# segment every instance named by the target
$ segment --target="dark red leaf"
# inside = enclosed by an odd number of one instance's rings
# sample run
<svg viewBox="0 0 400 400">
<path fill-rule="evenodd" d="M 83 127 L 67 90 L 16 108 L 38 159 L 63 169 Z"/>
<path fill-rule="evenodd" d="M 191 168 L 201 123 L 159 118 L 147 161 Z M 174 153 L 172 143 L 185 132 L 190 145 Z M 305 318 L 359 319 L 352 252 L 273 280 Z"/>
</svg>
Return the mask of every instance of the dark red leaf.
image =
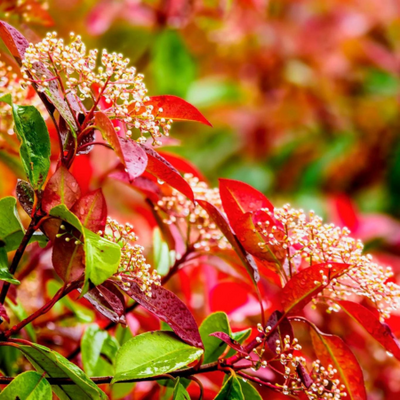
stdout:
<svg viewBox="0 0 400 400">
<path fill-rule="evenodd" d="M 1 38 L 12 55 L 17 61 L 21 65 L 26 50 L 29 45 L 29 43 L 25 37 L 16 29 L 4 21 L 0 21 L 0 36 Z"/>
<path fill-rule="evenodd" d="M 148 157 L 146 153 L 141 146 L 139 146 L 134 140 L 118 137 L 120 148 L 122 154 L 122 158 L 121 160 L 125 166 L 131 180 L 136 178 L 143 174 L 148 164 Z"/>
<path fill-rule="evenodd" d="M 71 210 L 78 218 L 81 222 L 83 226 L 92 231 L 97 233 L 100 230 L 104 230 L 106 222 L 107 214 L 107 207 L 105 199 L 101 189 L 97 189 L 96 191 L 87 194 L 79 199 Z"/>
<path fill-rule="evenodd" d="M 190 186 L 175 168 L 170 163 L 151 148 L 142 144 L 141 146 L 147 154 L 148 158 L 147 171 L 174 188 L 186 196 L 191 200 L 194 201 L 194 195 L 192 190 Z"/>
<path fill-rule="evenodd" d="M 231 222 L 241 214 L 248 212 L 258 211 L 263 208 L 273 211 L 274 207 L 266 197 L 260 192 L 249 185 L 240 181 L 225 179 L 219 179 L 220 185 L 219 185 L 222 204 L 230 222 Z"/>
<path fill-rule="evenodd" d="M 3 304 L 0 303 L 0 320 L 2 319 L 7 321 L 9 324 L 10 320 L 9 317 L 5 308 Z"/>
<path fill-rule="evenodd" d="M 313 379 L 311 378 L 306 369 L 301 363 L 299 363 L 296 368 L 297 373 L 303 384 L 307 389 L 314 383 Z"/>
<path fill-rule="evenodd" d="M 16 194 L 19 202 L 26 213 L 30 216 L 31 216 L 33 207 L 34 199 L 34 191 L 30 184 L 24 180 L 18 179 L 16 190 Z"/>
<path fill-rule="evenodd" d="M 324 366 L 332 365 L 337 369 L 340 381 L 345 385 L 350 400 L 366 400 L 367 398 L 362 371 L 357 360 L 351 351 L 341 338 L 337 337 L 337 336 L 325 334 L 317 330 L 311 330 L 311 336 L 314 349 L 317 356 Z"/>
<path fill-rule="evenodd" d="M 223 341 L 224 342 L 233 349 L 239 353 L 244 356 L 247 356 L 248 354 L 244 348 L 240 343 L 233 339 L 227 334 L 223 332 L 214 332 L 216 333 L 212 333 L 208 336 L 213 336 Z"/>
<path fill-rule="evenodd" d="M 120 323 L 126 326 L 125 309 L 125 302 L 124 297 L 122 294 L 112 281 L 107 280 L 102 284 L 92 289 L 87 293 L 84 296 L 96 309 L 98 311 L 112 321 L 116 323 Z"/>
<path fill-rule="evenodd" d="M 316 264 L 303 270 L 298 273 L 291 279 L 290 279 L 281 292 L 281 303 L 286 313 L 294 312 L 300 310 L 328 285 L 331 280 L 340 276 L 349 268 L 349 264 L 333 263 L 324 263 L 322 264 Z M 324 275 L 328 277 L 327 284 L 322 284 L 322 276 Z M 314 283 L 319 281 L 319 284 Z M 332 267 L 328 267 L 329 264 Z"/>
<path fill-rule="evenodd" d="M 42 206 L 43 212 L 49 213 L 52 208 L 61 204 L 64 204 L 69 209 L 73 206 L 80 197 L 81 191 L 78 183 L 71 173 L 64 166 L 60 166 L 47 183 L 43 195 Z"/>
<path fill-rule="evenodd" d="M 342 309 L 362 325 L 367 331 L 370 334 L 389 352 L 395 357 L 400 360 L 400 344 L 388 325 L 380 322 L 378 318 L 368 309 L 360 304 L 348 301 L 339 301 L 338 303 Z"/>
<path fill-rule="evenodd" d="M 284 314 L 277 310 L 272 313 L 267 322 L 266 325 L 272 328 L 279 322 L 278 327 L 268 336 L 266 341 L 268 346 L 271 351 L 275 353 L 276 348 L 277 346 L 276 341 L 278 340 L 282 343 L 284 343 L 284 338 L 289 335 L 290 339 L 290 343 L 292 343 L 294 336 L 292 327 L 288 319 L 286 318 L 281 319 Z"/>
<path fill-rule="evenodd" d="M 136 301 L 143 307 L 154 314 L 163 321 L 169 324 L 176 334 L 185 342 L 195 347 L 204 348 L 197 325 L 191 313 L 187 307 L 175 294 L 161 286 L 153 285 L 151 298 L 141 291 L 137 283 L 131 281 L 115 282 L 124 292 Z"/>
<path fill-rule="evenodd" d="M 242 261 L 248 272 L 253 282 L 254 282 L 256 285 L 260 278 L 258 268 L 252 257 L 245 251 L 243 247 L 238 240 L 236 236 L 233 232 L 228 222 L 221 212 L 212 204 L 204 200 L 195 199 L 196 201 L 209 215 L 230 243 Z"/>
<path fill-rule="evenodd" d="M 141 176 L 131 180 L 127 172 L 122 170 L 118 170 L 109 174 L 109 178 L 115 179 L 124 183 L 138 190 L 144 194 L 148 198 L 155 203 L 159 200 L 162 195 L 161 191 L 158 185 L 153 181 L 145 176 Z"/>
<path fill-rule="evenodd" d="M 171 95 L 162 95 L 160 96 L 156 96 L 150 97 L 150 100 L 144 104 L 145 106 L 152 105 L 153 107 L 153 113 L 157 119 L 165 118 L 166 119 L 171 119 L 177 121 L 193 121 L 202 123 L 212 127 L 210 122 L 203 116 L 197 108 L 179 97 Z M 128 107 L 129 113 L 135 113 L 135 101 Z M 143 109 L 139 110 L 139 114 L 144 111 L 144 106 Z M 163 112 L 159 112 L 160 108 L 162 108 Z"/>
</svg>

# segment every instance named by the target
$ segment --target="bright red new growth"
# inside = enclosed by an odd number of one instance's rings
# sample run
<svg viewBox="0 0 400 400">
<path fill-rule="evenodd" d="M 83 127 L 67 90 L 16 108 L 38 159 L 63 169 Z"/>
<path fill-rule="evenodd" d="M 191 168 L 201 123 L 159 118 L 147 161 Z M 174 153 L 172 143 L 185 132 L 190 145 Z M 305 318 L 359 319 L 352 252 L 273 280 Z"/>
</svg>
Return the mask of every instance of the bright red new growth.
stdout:
<svg viewBox="0 0 400 400">
<path fill-rule="evenodd" d="M 286 313 L 292 313 L 300 310 L 328 285 L 331 280 L 340 276 L 349 268 L 349 264 L 333 263 L 325 263 L 321 264 L 316 264 L 303 270 L 298 273 L 291 279 L 290 279 L 281 292 L 281 300 L 282 306 Z M 325 275 L 328 279 L 327 284 L 323 284 L 323 279 L 321 278 Z"/>
<path fill-rule="evenodd" d="M 157 119 L 165 118 L 166 120 L 170 119 L 176 121 L 190 121 L 199 122 L 208 126 L 212 126 L 210 122 L 203 116 L 197 108 L 179 97 L 171 95 L 163 95 L 159 96 L 152 96 L 149 101 L 144 103 L 145 106 L 153 105 L 153 113 Z M 129 113 L 135 113 L 135 102 L 128 107 Z M 141 109 L 139 113 L 143 112 L 145 110 Z"/>
<path fill-rule="evenodd" d="M 350 400 L 366 400 L 367 396 L 364 383 L 363 374 L 357 360 L 351 351 L 341 338 L 333 335 L 323 334 L 323 333 L 312 329 L 310 332 L 314 349 L 319 360 L 325 365 L 331 365 L 337 369 L 340 380 L 345 385 Z"/>
<path fill-rule="evenodd" d="M 148 158 L 148 162 L 146 170 L 163 182 L 168 184 L 183 194 L 187 197 L 192 201 L 194 201 L 194 195 L 192 190 L 190 186 L 186 181 L 171 163 L 170 163 L 159 154 L 151 148 L 145 145 L 141 145 L 142 149 L 146 152 Z"/>
<path fill-rule="evenodd" d="M 4 306 L 2 305 L 4 304 L 0 304 L 0 320 L 3 319 L 7 321 L 9 324 L 10 320 L 10 319 Z"/>
<path fill-rule="evenodd" d="M 338 302 L 342 309 L 358 322 L 370 334 L 389 352 L 395 357 L 400 360 L 400 344 L 397 338 L 396 338 L 388 325 L 380 322 L 373 312 L 372 312 L 365 307 L 357 303 L 342 300 Z"/>
</svg>

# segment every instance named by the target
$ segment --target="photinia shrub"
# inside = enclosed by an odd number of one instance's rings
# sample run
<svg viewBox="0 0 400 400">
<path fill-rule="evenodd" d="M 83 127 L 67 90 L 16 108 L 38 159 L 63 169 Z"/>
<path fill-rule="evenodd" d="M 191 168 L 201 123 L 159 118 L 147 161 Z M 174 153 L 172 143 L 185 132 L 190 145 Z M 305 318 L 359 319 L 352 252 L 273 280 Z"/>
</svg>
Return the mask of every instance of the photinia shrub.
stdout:
<svg viewBox="0 0 400 400">
<path fill-rule="evenodd" d="M 173 95 L 148 96 L 144 80 L 121 54 L 87 50 L 80 37 L 72 34 L 68 45 L 53 32 L 37 44 L 30 44 L 21 33 L 5 22 L 0 22 L 0 36 L 20 67 L 20 73 L 1 63 L 1 133 L 14 133 L 4 145 L 10 153 L 18 151 L 25 180 L 18 180 L 15 197 L 0 198 L 0 358 L 2 399 L 70 399 L 135 398 L 186 399 L 193 398 L 246 399 L 293 397 L 303 399 L 367 399 L 365 379 L 369 366 L 359 362 L 356 352 L 369 351 L 353 338 L 373 338 L 390 356 L 400 360 L 400 345 L 386 321 L 398 306 L 400 287 L 392 281 L 392 271 L 364 253 L 361 241 L 352 238 L 348 229 L 326 224 L 317 215 L 285 206 L 277 209 L 263 194 L 245 183 L 221 178 L 219 188 L 210 188 L 189 161 L 157 150 L 169 134 L 173 121 L 192 121 L 211 125 L 193 105 Z M 121 223 L 108 215 L 106 198 L 101 185 L 106 178 L 119 181 L 145 198 L 147 209 L 137 210 L 152 222 L 153 256 L 150 264 L 147 259 L 148 251 L 137 242 L 139 232 L 129 223 Z M 115 152 L 114 164 L 100 178 L 89 182 L 92 192 L 81 185 L 87 156 L 100 146 Z M 208 315 L 200 317 L 191 285 L 196 279 L 195 266 L 205 269 L 204 289 L 215 278 L 215 270 L 224 278 L 210 290 Z M 19 297 L 28 275 L 41 268 L 43 291 L 32 312 L 26 312 Z M 240 330 L 234 315 L 236 309 L 247 306 L 248 318 Z M 85 328 L 81 335 L 67 336 L 68 326 L 79 323 Z M 185 291 L 173 286 L 166 288 L 178 276 L 185 283 Z M 29 219 L 26 229 L 18 213 L 25 212 L 24 220 Z M 38 261 L 45 259 L 46 269 Z"/>
</svg>

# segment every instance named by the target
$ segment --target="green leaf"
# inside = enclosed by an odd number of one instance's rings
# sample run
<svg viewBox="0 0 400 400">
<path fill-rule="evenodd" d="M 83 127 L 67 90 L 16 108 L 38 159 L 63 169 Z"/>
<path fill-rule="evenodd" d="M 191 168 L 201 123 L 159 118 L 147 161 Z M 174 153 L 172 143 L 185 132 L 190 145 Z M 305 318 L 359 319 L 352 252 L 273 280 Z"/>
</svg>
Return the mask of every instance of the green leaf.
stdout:
<svg viewBox="0 0 400 400">
<path fill-rule="evenodd" d="M 7 305 L 11 310 L 20 322 L 28 317 L 29 316 L 21 304 L 19 302 L 16 306 L 10 299 L 6 298 L 6 303 Z M 26 331 L 29 337 L 33 342 L 37 341 L 36 333 L 31 323 L 28 323 L 24 328 Z"/>
<path fill-rule="evenodd" d="M 173 396 L 173 400 L 190 400 L 190 397 L 187 391 L 184 386 L 180 383 L 180 379 L 179 377 L 176 381 L 176 384 L 174 388 Z"/>
<path fill-rule="evenodd" d="M 84 295 L 89 289 L 89 282 L 92 282 L 96 286 L 102 283 L 116 272 L 119 265 L 121 254 L 121 250 L 119 245 L 101 237 L 88 229 L 83 227 L 78 218 L 64 205 L 59 205 L 51 210 L 50 215 L 57 217 L 67 222 L 76 228 L 83 234 L 84 238 L 85 264 L 85 279 L 81 294 Z"/>
<path fill-rule="evenodd" d="M 113 375 L 113 360 L 119 348 L 119 345 L 116 339 L 111 336 L 108 332 L 103 330 L 96 324 L 92 324 L 86 329 L 81 341 L 81 349 L 83 366 L 86 373 L 90 376 L 108 376 Z"/>
<path fill-rule="evenodd" d="M 249 328 L 248 329 L 232 333 L 231 336 L 231 338 L 237 341 L 238 343 L 243 344 L 243 343 L 250 335 L 253 329 Z M 233 349 L 230 349 L 228 353 L 227 354 L 226 358 L 228 358 L 235 354 L 237 352 Z"/>
<path fill-rule="evenodd" d="M 42 375 L 34 371 L 27 371 L 17 376 L 0 394 L 0 400 L 52 400 L 52 390 L 50 385 Z"/>
<path fill-rule="evenodd" d="M 5 247 L 6 252 L 12 251 L 17 249 L 24 235 L 24 229 L 22 224 L 19 218 L 16 207 L 16 199 L 13 197 L 6 197 L 0 200 L 0 241 L 5 243 L 4 249 Z"/>
<path fill-rule="evenodd" d="M 207 317 L 202 323 L 199 328 L 200 335 L 204 345 L 205 353 L 203 363 L 205 364 L 216 361 L 218 357 L 222 355 L 225 350 L 227 345 L 222 341 L 215 337 L 209 336 L 209 334 L 216 332 L 223 332 L 231 336 L 231 329 L 229 325 L 228 318 L 226 314 L 222 312 L 216 312 Z"/>
<path fill-rule="evenodd" d="M 92 400 L 107 399 L 105 393 L 99 389 L 79 367 L 69 361 L 58 353 L 40 345 L 32 343 L 31 345 L 18 345 L 19 348 L 33 365 L 37 371 L 41 373 L 46 372 L 48 377 L 57 378 L 70 378 L 76 385 L 53 385 L 53 390 L 58 397 L 62 400 L 78 399 L 81 400 Z"/>
<path fill-rule="evenodd" d="M 17 136 L 21 143 L 20 148 L 20 155 L 25 172 L 34 189 L 36 190 L 41 188 L 47 176 L 50 166 L 50 140 L 48 131 L 44 120 L 39 111 L 33 106 L 19 106 L 12 103 L 11 94 L 0 97 L 0 101 L 5 102 L 11 106 Z"/>
<path fill-rule="evenodd" d="M 13 284 L 18 285 L 21 283 L 16 279 L 14 277 L 9 271 L 8 264 L 8 260 L 6 251 L 4 247 L 0 247 L 0 281 L 5 281 Z"/>
<path fill-rule="evenodd" d="M 133 379 L 150 377 L 174 371 L 184 367 L 201 357 L 203 350 L 198 348 L 193 347 L 181 341 L 176 335 L 170 332 L 155 331 L 157 332 L 147 332 L 131 339 L 122 346 L 117 354 L 115 365 L 115 376 L 111 383 Z"/>
<path fill-rule="evenodd" d="M 235 375 L 231 375 L 231 376 L 225 383 L 218 394 L 217 395 L 214 400 L 245 400 L 245 398 L 243 394 L 241 386 L 238 379 Z"/>
<path fill-rule="evenodd" d="M 170 268 L 170 255 L 168 245 L 162 238 L 161 233 L 159 228 L 155 228 L 153 232 L 153 242 L 154 262 L 154 266 L 157 271 L 161 276 L 165 276 L 168 272 Z"/>
<path fill-rule="evenodd" d="M 184 97 L 190 85 L 194 81 L 196 74 L 196 65 L 185 44 L 178 32 L 170 30 L 165 30 L 158 35 L 152 50 L 152 71 L 157 88 L 157 92 Z"/>
<path fill-rule="evenodd" d="M 246 381 L 240 378 L 238 378 L 242 391 L 245 400 L 262 400 L 262 398 L 258 391 L 255 388 L 255 387 Z"/>
</svg>

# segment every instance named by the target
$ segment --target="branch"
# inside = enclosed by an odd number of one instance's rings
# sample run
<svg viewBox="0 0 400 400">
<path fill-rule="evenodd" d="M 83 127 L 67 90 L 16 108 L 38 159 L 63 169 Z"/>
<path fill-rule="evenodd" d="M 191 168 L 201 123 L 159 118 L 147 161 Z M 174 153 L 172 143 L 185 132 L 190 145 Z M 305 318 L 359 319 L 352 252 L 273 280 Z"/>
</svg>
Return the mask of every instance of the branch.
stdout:
<svg viewBox="0 0 400 400">
<path fill-rule="evenodd" d="M 55 295 L 52 299 L 34 313 L 29 316 L 20 322 L 10 329 L 2 333 L 3 338 L 8 339 L 12 335 L 18 332 L 28 324 L 33 321 L 40 316 L 48 312 L 54 305 L 58 301 L 79 286 L 81 282 L 80 281 L 76 281 L 71 283 L 65 284 Z"/>
<path fill-rule="evenodd" d="M 37 218 L 33 217 L 17 250 L 15 254 L 11 264 L 9 267 L 9 272 L 14 275 L 19 263 L 30 240 L 32 236 L 36 230 L 36 225 L 39 220 Z M 7 295 L 10 286 L 10 282 L 4 282 L 0 295 L 0 303 L 3 304 Z"/>
</svg>

